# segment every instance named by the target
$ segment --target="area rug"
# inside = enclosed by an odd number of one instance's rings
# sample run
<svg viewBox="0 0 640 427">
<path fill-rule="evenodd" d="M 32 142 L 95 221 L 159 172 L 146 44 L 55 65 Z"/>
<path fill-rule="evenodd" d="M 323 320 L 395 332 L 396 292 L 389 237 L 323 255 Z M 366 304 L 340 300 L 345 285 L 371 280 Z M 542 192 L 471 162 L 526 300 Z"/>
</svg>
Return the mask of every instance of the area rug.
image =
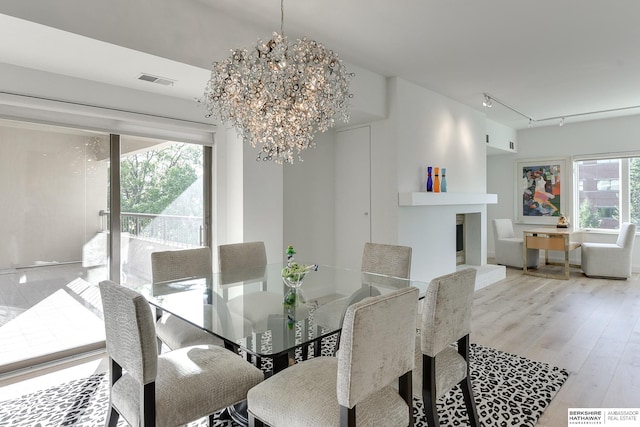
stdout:
<svg viewBox="0 0 640 427">
<path fill-rule="evenodd" d="M 476 344 L 471 344 L 471 378 L 481 426 L 535 426 L 538 419 L 569 376 L 566 370 Z M 91 427 L 104 425 L 108 402 L 108 375 L 96 374 L 87 378 L 71 382 L 0 403 L 0 426 L 50 427 L 57 426 Z M 468 426 L 466 413 L 461 390 L 457 387 L 437 401 L 441 425 L 454 426 Z M 414 399 L 415 426 L 428 427 L 423 415 L 422 401 Z M 215 426 L 220 427 L 237 426 L 232 421 L 221 419 L 216 415 Z M 206 426 L 208 422 L 204 419 L 190 424 L 189 427 Z M 121 418 L 117 426 L 127 426 Z"/>
</svg>

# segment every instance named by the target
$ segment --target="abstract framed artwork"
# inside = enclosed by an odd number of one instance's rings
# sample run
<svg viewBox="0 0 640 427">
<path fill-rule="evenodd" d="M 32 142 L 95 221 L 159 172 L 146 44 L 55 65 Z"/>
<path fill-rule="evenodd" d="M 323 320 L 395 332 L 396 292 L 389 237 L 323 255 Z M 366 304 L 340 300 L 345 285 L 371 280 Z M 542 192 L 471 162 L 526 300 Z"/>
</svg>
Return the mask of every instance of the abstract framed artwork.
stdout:
<svg viewBox="0 0 640 427">
<path fill-rule="evenodd" d="M 517 222 L 535 224 L 556 224 L 561 213 L 565 211 L 566 197 L 565 191 L 566 159 L 535 159 L 531 160 L 516 160 L 515 185 L 516 192 L 515 196 L 516 214 Z"/>
</svg>

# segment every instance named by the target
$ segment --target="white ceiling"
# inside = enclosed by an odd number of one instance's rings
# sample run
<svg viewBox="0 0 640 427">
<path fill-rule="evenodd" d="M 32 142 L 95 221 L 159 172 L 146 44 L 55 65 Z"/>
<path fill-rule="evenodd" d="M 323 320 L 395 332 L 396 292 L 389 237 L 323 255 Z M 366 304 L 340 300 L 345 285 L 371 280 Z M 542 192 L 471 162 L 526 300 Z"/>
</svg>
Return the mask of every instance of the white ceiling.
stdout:
<svg viewBox="0 0 640 427">
<path fill-rule="evenodd" d="M 386 76 L 399 76 L 487 113 L 489 118 L 516 128 L 527 128 L 528 120 L 499 105 L 483 111 L 483 91 L 535 119 L 576 115 L 587 112 L 625 108 L 640 105 L 640 2 L 636 0 L 483 0 L 286 0 L 285 5 L 285 32 L 291 39 L 307 35 L 334 50 L 347 62 Z M 6 63 L 192 99 L 201 96 L 209 73 L 207 69 L 211 62 L 225 58 L 231 48 L 249 47 L 259 38 L 266 39 L 280 28 L 280 3 L 276 0 L 112 0 L 106 2 L 89 2 L 85 0 L 3 0 L 0 11 L 0 61 Z M 135 80 L 141 71 L 178 81 L 174 86 L 167 87 Z M 567 118 L 566 122 L 625 114 L 640 114 L 638 108 L 614 113 Z M 542 121 L 536 125 L 558 124 L 552 121 Z"/>
</svg>

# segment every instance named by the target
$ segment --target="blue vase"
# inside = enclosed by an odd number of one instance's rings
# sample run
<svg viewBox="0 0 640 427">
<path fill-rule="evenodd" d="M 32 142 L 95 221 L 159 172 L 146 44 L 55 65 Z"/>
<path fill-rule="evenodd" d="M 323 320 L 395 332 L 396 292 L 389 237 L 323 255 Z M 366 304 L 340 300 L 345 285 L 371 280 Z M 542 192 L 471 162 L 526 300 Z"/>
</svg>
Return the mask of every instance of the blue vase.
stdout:
<svg viewBox="0 0 640 427">
<path fill-rule="evenodd" d="M 440 191 L 443 192 L 447 192 L 446 172 L 446 168 L 441 168 L 441 174 Z"/>
<path fill-rule="evenodd" d="M 426 191 L 428 192 L 432 192 L 433 190 L 432 171 L 432 167 L 430 166 L 427 167 L 428 170 L 428 174 L 426 184 Z"/>
</svg>

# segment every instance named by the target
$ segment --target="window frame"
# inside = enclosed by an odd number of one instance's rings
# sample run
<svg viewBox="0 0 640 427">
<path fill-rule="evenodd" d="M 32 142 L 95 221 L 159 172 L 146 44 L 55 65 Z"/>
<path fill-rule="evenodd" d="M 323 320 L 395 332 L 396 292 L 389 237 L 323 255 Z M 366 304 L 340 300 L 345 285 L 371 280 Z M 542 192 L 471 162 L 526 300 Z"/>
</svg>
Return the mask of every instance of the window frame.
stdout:
<svg viewBox="0 0 640 427">
<path fill-rule="evenodd" d="M 583 155 L 577 156 L 573 156 L 571 160 L 573 172 L 573 185 L 574 193 L 572 198 L 573 202 L 573 215 L 576 220 L 575 224 L 577 230 L 586 230 L 590 232 L 607 233 L 618 232 L 620 224 L 624 222 L 631 222 L 631 206 L 630 199 L 631 195 L 630 188 L 630 159 L 635 158 L 640 158 L 640 151 L 632 152 Z M 596 163 L 606 163 L 606 161 L 620 160 L 620 175 L 618 179 L 618 190 L 599 190 L 602 191 L 617 191 L 619 194 L 619 220 L 618 228 L 613 229 L 605 228 L 583 228 L 579 226 L 580 198 L 580 192 L 578 184 L 580 178 L 577 162 L 587 162 L 592 161 Z M 607 178 L 610 181 L 616 178 Z"/>
</svg>

